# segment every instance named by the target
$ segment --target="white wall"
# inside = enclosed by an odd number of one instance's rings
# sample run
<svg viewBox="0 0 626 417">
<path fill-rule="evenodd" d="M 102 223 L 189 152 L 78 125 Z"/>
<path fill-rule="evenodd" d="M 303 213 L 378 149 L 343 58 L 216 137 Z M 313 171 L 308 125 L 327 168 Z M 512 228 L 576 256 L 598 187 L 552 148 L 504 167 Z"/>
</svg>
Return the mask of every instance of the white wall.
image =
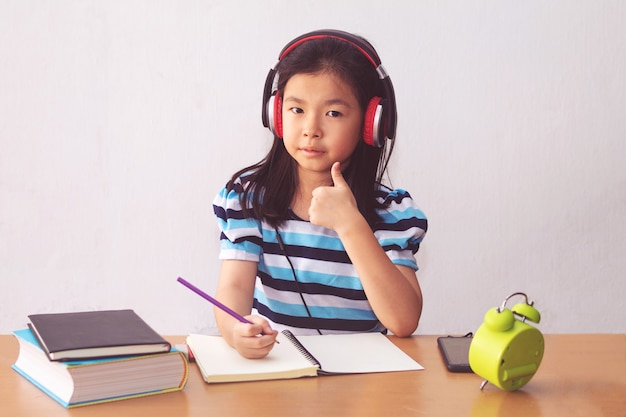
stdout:
<svg viewBox="0 0 626 417">
<path fill-rule="evenodd" d="M 420 333 L 463 333 L 477 328 L 485 311 L 514 291 L 526 291 L 544 316 L 540 328 L 546 332 L 624 332 L 626 249 L 626 85 L 626 3 L 619 1 L 396 1 L 383 8 L 380 1 L 164 1 L 44 1 L 0 0 L 0 334 L 22 327 L 30 313 L 109 308 L 133 308 L 164 334 L 209 331 L 214 324 L 210 306 L 174 281 L 179 274 L 213 292 L 218 270 L 218 235 L 210 204 L 213 196 L 233 171 L 260 158 L 272 140 L 260 124 L 260 99 L 265 76 L 283 45 L 299 34 L 318 28 L 339 28 L 365 35 L 375 44 L 396 88 L 399 111 L 399 133 L 392 172 L 393 185 L 408 189 L 430 218 L 430 229 L 418 257 L 425 304 Z"/>
</svg>

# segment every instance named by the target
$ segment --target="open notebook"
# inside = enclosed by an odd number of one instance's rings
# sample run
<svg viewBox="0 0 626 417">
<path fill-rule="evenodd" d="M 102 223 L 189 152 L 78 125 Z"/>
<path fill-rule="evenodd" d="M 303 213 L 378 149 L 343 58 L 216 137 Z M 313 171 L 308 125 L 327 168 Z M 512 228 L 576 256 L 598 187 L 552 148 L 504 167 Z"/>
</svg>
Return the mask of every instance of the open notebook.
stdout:
<svg viewBox="0 0 626 417">
<path fill-rule="evenodd" d="M 298 378 L 308 376 L 355 373 L 366 373 L 423 370 L 422 366 L 406 354 L 381 333 L 364 333 L 354 334 L 294 336 L 290 331 L 282 331 L 277 338 L 280 343 L 276 344 L 268 356 L 262 359 L 245 359 L 235 349 L 231 348 L 221 336 L 190 334 L 187 338 L 187 343 L 194 356 L 204 380 L 208 383 Z"/>
</svg>

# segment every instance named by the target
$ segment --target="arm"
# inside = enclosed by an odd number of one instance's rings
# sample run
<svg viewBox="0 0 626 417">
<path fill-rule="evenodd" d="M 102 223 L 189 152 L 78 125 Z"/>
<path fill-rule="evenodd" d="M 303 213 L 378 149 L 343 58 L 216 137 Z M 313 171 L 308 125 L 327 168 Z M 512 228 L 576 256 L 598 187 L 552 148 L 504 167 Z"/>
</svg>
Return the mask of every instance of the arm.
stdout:
<svg viewBox="0 0 626 417">
<path fill-rule="evenodd" d="M 385 253 L 365 219 L 360 213 L 353 195 L 341 173 L 339 163 L 335 163 L 331 169 L 334 187 L 319 187 L 313 191 L 313 198 L 309 211 L 310 219 L 312 223 L 335 230 L 340 238 L 356 270 L 372 308 L 384 326 L 397 335 L 403 337 L 410 336 L 417 328 L 422 309 L 422 295 L 415 273 L 411 268 L 394 265 Z"/>
<path fill-rule="evenodd" d="M 253 359 L 265 357 L 271 350 L 276 340 L 277 332 L 272 329 L 266 320 L 260 317 L 250 315 L 252 306 L 257 267 L 257 262 L 234 260 L 223 260 L 216 294 L 217 299 L 255 324 L 242 323 L 219 309 L 214 309 L 216 319 L 220 332 L 229 345 L 236 349 L 242 356 Z"/>
</svg>

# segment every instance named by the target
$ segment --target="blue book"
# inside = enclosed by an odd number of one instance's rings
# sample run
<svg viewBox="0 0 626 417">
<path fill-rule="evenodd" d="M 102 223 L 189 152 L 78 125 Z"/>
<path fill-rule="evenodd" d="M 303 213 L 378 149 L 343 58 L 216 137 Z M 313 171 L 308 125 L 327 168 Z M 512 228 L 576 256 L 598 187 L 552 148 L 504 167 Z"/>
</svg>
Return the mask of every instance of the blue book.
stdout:
<svg viewBox="0 0 626 417">
<path fill-rule="evenodd" d="M 188 376 L 188 363 L 182 352 L 172 349 L 168 352 L 155 354 L 94 359 L 77 361 L 51 361 L 29 328 L 12 332 L 19 342 L 19 355 L 12 368 L 60 404 L 67 408 L 176 391 L 184 389 Z"/>
</svg>

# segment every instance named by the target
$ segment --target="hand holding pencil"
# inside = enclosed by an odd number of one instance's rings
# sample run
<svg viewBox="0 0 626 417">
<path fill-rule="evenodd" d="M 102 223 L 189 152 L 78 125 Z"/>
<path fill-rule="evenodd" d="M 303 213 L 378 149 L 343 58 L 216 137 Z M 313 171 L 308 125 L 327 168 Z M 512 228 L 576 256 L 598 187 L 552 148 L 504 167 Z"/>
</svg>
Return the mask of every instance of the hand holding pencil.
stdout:
<svg viewBox="0 0 626 417">
<path fill-rule="evenodd" d="M 261 317 L 251 316 L 249 319 L 241 315 L 181 277 L 178 277 L 177 281 L 205 299 L 210 302 L 218 308 L 237 320 L 239 323 L 233 327 L 233 346 L 244 356 L 252 359 L 266 357 L 274 343 L 279 343 L 276 337 L 278 332 L 270 327 L 267 321 Z M 270 340 L 266 336 L 272 336 Z"/>
</svg>

